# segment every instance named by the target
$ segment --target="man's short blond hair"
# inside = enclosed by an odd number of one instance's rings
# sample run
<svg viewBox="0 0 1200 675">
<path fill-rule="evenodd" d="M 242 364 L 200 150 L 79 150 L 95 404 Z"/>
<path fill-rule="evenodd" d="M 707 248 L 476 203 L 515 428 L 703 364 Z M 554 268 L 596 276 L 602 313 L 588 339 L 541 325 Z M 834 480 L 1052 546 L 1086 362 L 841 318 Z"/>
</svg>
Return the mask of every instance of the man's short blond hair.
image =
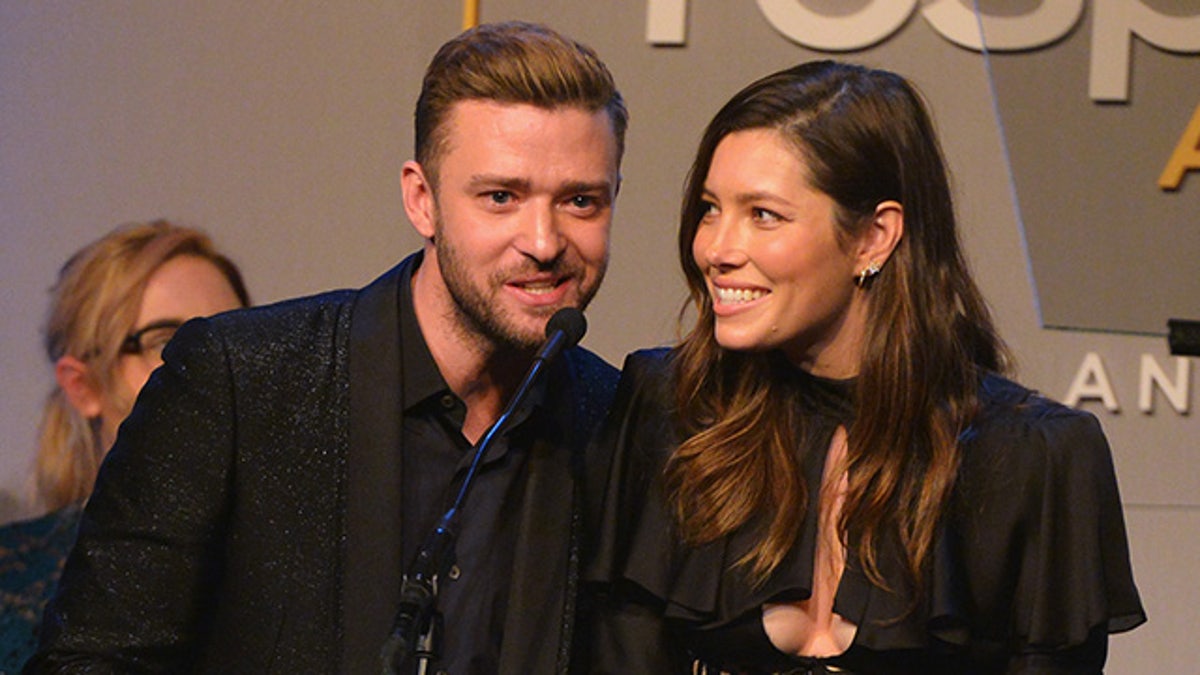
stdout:
<svg viewBox="0 0 1200 675">
<path fill-rule="evenodd" d="M 603 110 L 608 113 L 618 150 L 618 165 L 623 152 L 628 116 L 623 100 L 608 69 L 592 49 L 545 26 L 523 22 L 507 22 L 482 25 L 464 32 L 441 47 L 427 68 L 415 113 L 415 156 L 431 182 L 436 185 L 439 161 L 445 149 L 445 123 L 454 104 L 468 99 L 531 105 L 547 109 L 575 107 L 591 112 Z"/>
</svg>

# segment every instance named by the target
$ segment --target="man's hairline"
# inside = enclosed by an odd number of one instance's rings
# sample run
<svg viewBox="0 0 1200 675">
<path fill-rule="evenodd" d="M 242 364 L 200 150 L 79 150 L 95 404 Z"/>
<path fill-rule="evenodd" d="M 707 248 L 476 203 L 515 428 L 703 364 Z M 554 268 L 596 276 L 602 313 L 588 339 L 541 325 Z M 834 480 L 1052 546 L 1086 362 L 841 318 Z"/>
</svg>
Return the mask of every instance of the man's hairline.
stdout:
<svg viewBox="0 0 1200 675">
<path fill-rule="evenodd" d="M 420 167 L 436 199 L 440 180 L 438 173 L 441 160 L 446 155 L 447 138 L 448 134 L 444 132 L 461 104 L 474 102 L 494 104 L 511 107 L 525 106 L 551 112 L 562 110 L 579 110 L 592 115 L 603 113 L 608 120 L 608 130 L 615 145 L 616 157 L 614 197 L 621 182 L 622 176 L 621 169 L 624 152 L 624 144 L 616 129 L 616 120 L 608 102 L 594 107 L 578 101 L 544 103 L 480 96 L 463 98 L 455 101 L 448 106 L 440 124 L 429 133 L 430 149 L 428 161 L 423 163 L 418 157 L 414 160 Z"/>
</svg>

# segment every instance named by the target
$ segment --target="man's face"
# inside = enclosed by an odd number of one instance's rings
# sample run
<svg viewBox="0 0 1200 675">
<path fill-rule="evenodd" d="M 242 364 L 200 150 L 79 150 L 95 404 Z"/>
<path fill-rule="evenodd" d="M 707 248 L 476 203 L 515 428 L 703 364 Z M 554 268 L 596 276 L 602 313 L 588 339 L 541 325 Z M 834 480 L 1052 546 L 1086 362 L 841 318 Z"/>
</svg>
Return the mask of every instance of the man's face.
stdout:
<svg viewBox="0 0 1200 675">
<path fill-rule="evenodd" d="M 530 348 L 542 343 L 547 319 L 561 307 L 585 308 L 597 290 L 606 270 L 610 227 L 619 179 L 617 142 L 607 113 L 568 108 L 549 110 L 523 104 L 504 104 L 491 101 L 466 101 L 456 104 L 447 119 L 445 143 L 434 191 L 418 165 L 405 165 L 406 207 L 412 182 L 423 183 L 427 193 L 423 215 L 410 213 L 416 227 L 428 240 L 423 268 L 437 271 L 445 291 L 440 309 L 464 335 L 483 337 L 497 346 Z"/>
</svg>

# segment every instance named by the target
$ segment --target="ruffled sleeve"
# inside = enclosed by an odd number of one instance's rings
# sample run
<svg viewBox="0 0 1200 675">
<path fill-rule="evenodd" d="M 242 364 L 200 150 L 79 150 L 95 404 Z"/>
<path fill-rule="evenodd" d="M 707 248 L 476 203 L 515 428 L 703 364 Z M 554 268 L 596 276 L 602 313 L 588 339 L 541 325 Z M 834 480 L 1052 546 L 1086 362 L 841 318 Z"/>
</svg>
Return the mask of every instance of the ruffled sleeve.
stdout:
<svg viewBox="0 0 1200 675">
<path fill-rule="evenodd" d="M 1097 420 L 1092 415 L 1057 404 L 1002 379 L 986 378 L 983 387 L 984 412 L 963 438 L 963 464 L 944 544 L 939 550 L 935 583 L 949 597 L 957 591 L 967 596 L 936 609 L 935 624 L 963 627 L 976 637 L 1007 638 L 1029 651 L 1058 650 L 1083 645 L 1095 631 L 1116 632 L 1132 629 L 1146 620 L 1133 580 L 1122 511 L 1110 449 Z"/>
<path fill-rule="evenodd" d="M 1098 670 L 1105 660 L 1106 634 L 1132 629 L 1147 620 L 1132 576 L 1124 523 L 1110 449 L 1097 420 L 1090 414 L 1062 406 L 1003 378 L 985 377 L 981 390 L 982 412 L 961 437 L 962 459 L 956 489 L 934 551 L 925 598 L 911 613 L 912 591 L 906 585 L 895 538 L 884 541 L 881 573 L 896 587 L 890 592 L 871 585 L 850 565 L 838 594 L 865 597 L 855 645 L 877 652 L 925 650 L 958 652 L 983 671 L 987 663 L 1007 672 L 1059 672 L 1067 666 Z"/>
<path fill-rule="evenodd" d="M 674 423 L 669 351 L 652 350 L 634 353 L 627 358 L 614 407 L 600 441 L 614 453 L 603 510 L 600 544 L 588 572 L 592 579 L 633 584 L 663 603 L 662 611 L 669 618 L 702 625 L 722 622 L 781 595 L 798 595 L 790 584 L 796 575 L 775 573 L 762 588 L 751 590 L 740 570 L 733 570 L 734 563 L 754 545 L 754 527 L 745 527 L 728 537 L 697 547 L 684 546 L 680 541 L 659 480 L 668 457 L 679 441 Z M 809 522 L 780 567 L 799 573 L 805 587 L 797 599 L 807 596 L 816 537 L 815 522 Z M 810 482 L 819 481 L 824 457 L 817 457 L 804 468 Z M 817 490 L 809 489 L 810 511 L 815 512 Z M 817 436 L 831 436 L 834 423 L 829 421 Z"/>
<path fill-rule="evenodd" d="M 586 639 L 587 672 L 595 674 L 684 672 L 687 657 L 676 651 L 664 628 L 662 597 L 628 580 L 626 570 L 632 556 L 651 568 L 652 587 L 671 583 L 670 529 L 660 530 L 652 552 L 643 551 L 634 541 L 634 531 L 647 532 L 666 522 L 654 479 L 675 436 L 671 430 L 667 350 L 647 350 L 631 354 L 626 358 L 610 414 L 594 444 L 610 463 L 604 488 L 597 493 L 601 500 L 590 508 L 599 512 L 596 543 L 582 569 L 582 581 L 591 588 L 590 596 L 594 605 Z"/>
<path fill-rule="evenodd" d="M 630 527 L 659 513 L 657 494 L 650 494 L 664 455 L 672 445 L 674 435 L 671 430 L 668 396 L 666 350 L 645 350 L 630 354 L 626 359 L 611 411 L 595 443 L 609 459 L 608 475 L 603 488 L 597 492 L 602 500 L 596 509 L 599 513 L 597 545 L 582 571 L 585 582 L 609 583 L 619 579 L 631 551 Z"/>
<path fill-rule="evenodd" d="M 601 639 L 598 651 L 613 650 L 627 660 L 625 670 L 611 672 L 668 672 L 630 666 L 630 662 L 643 662 L 630 653 L 630 642 L 653 643 L 635 647 L 634 651 L 661 654 L 677 650 L 686 642 L 696 655 L 708 651 L 695 638 L 721 652 L 740 651 L 745 642 L 743 632 L 724 629 L 758 610 L 768 600 L 800 600 L 810 596 L 816 537 L 816 518 L 806 519 L 796 543 L 777 570 L 761 587 L 748 585 L 744 568 L 734 564 L 755 545 L 755 526 L 744 527 L 728 537 L 694 548 L 682 544 L 662 491 L 660 478 L 666 461 L 680 438 L 674 426 L 672 378 L 669 351 L 652 350 L 633 353 L 626 360 L 613 409 L 599 442 L 612 453 L 597 551 L 585 572 L 585 580 L 606 585 L 615 592 L 608 597 L 621 607 L 607 606 L 607 620 L 624 613 L 624 641 L 618 645 Z M 809 513 L 816 513 L 819 483 L 824 464 L 824 453 L 801 453 L 809 489 Z M 806 434 L 817 448 L 825 449 L 836 425 L 844 420 L 834 415 L 813 418 Z M 836 383 L 833 390 L 821 391 L 818 406 L 848 415 L 848 387 Z M 683 639 L 668 639 L 667 632 L 686 627 Z M 760 648 L 766 634 L 754 634 L 753 648 Z M 647 608 L 657 619 L 653 626 L 645 621 Z M 640 628 L 631 631 L 628 626 L 639 622 Z"/>
</svg>

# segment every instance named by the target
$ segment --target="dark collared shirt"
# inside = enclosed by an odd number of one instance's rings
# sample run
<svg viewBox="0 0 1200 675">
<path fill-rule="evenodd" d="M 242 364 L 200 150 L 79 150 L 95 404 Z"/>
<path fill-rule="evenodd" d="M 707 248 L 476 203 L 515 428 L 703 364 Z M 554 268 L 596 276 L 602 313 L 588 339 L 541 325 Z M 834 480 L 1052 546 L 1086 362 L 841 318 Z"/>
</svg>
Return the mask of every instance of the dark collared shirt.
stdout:
<svg viewBox="0 0 1200 675">
<path fill-rule="evenodd" d="M 514 550 L 517 542 L 517 518 L 508 516 L 516 513 L 521 502 L 527 443 L 522 441 L 538 434 L 541 424 L 535 410 L 542 391 L 531 391 L 532 402 L 514 413 L 509 433 L 496 436 L 475 478 L 461 513 L 461 523 L 456 542 L 456 563 L 448 578 L 439 579 L 437 606 L 443 617 L 441 660 L 435 663 L 431 672 L 471 675 L 497 672 Z M 402 514 L 403 560 L 409 566 L 422 541 L 454 501 L 475 452 L 460 430 L 466 415 L 465 403 L 449 389 L 433 360 L 412 311 L 411 284 L 404 280 L 400 289 L 401 316 L 403 411 L 402 462 L 403 500 Z"/>
</svg>

